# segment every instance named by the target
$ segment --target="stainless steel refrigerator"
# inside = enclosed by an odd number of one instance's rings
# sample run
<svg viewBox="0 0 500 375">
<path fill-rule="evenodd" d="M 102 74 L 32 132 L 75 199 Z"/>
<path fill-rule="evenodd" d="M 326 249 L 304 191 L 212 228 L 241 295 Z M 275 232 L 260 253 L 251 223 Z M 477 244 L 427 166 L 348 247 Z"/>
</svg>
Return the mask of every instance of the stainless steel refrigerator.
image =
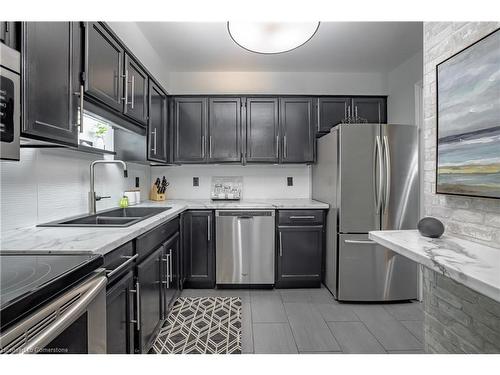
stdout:
<svg viewBox="0 0 500 375">
<path fill-rule="evenodd" d="M 389 301 L 413 299 L 417 297 L 417 267 L 415 263 L 368 239 L 368 232 L 374 230 L 415 229 L 418 219 L 418 179 L 418 139 L 416 126 L 383 124 L 341 124 L 333 128 L 330 133 L 317 140 L 317 162 L 312 169 L 312 198 L 331 204 L 327 219 L 325 284 L 339 301 Z"/>
</svg>

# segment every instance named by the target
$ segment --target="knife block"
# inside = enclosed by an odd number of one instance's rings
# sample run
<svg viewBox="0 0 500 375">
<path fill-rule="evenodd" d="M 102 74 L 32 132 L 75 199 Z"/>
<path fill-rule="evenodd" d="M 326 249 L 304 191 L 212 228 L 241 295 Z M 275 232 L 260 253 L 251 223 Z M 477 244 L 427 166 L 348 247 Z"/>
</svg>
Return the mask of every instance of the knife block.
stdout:
<svg viewBox="0 0 500 375">
<path fill-rule="evenodd" d="M 165 201 L 166 199 L 166 194 L 161 194 L 157 193 L 157 187 L 154 185 L 153 185 L 150 191 L 150 200 L 157 201 Z"/>
</svg>

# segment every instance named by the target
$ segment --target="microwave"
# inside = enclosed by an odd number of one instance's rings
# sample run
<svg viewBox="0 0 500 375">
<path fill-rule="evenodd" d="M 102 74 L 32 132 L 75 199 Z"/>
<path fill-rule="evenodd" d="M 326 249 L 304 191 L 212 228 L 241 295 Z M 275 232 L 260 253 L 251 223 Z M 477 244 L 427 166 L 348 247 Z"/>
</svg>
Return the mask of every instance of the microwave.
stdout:
<svg viewBox="0 0 500 375">
<path fill-rule="evenodd" d="M 0 43 L 0 159 L 5 160 L 19 160 L 20 156 L 20 97 L 20 52 Z"/>
</svg>

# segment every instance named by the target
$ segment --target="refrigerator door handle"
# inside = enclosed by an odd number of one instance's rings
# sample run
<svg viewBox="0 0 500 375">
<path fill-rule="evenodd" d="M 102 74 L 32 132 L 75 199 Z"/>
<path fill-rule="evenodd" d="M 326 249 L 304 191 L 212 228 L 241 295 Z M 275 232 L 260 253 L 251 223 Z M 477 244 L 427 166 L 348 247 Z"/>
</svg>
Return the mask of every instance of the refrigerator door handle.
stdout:
<svg viewBox="0 0 500 375">
<path fill-rule="evenodd" d="M 374 182 L 373 186 L 375 199 L 376 213 L 379 214 L 381 209 L 382 201 L 383 177 L 383 172 L 382 167 L 383 169 L 382 147 L 380 137 L 381 136 L 377 135 L 375 140 L 374 149 L 374 163 L 373 176 Z M 378 184 L 376 183 L 377 179 L 378 175 Z"/>
<path fill-rule="evenodd" d="M 385 134 L 383 137 L 384 148 L 385 170 L 385 186 L 384 209 L 383 213 L 387 212 L 390 195 L 391 179 L 391 161 L 389 145 L 388 140 L 388 138 Z"/>
</svg>

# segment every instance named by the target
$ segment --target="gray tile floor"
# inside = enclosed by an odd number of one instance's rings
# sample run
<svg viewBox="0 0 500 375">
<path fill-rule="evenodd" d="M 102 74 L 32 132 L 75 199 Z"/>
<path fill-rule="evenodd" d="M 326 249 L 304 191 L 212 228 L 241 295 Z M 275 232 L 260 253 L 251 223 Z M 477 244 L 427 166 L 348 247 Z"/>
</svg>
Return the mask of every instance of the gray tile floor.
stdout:
<svg viewBox="0 0 500 375">
<path fill-rule="evenodd" d="M 423 312 L 420 302 L 389 304 L 360 304 L 340 303 L 335 300 L 325 287 L 313 289 L 236 290 L 187 289 L 183 291 L 182 297 L 225 296 L 234 296 L 242 298 L 242 353 L 418 353 L 423 353 Z"/>
</svg>

